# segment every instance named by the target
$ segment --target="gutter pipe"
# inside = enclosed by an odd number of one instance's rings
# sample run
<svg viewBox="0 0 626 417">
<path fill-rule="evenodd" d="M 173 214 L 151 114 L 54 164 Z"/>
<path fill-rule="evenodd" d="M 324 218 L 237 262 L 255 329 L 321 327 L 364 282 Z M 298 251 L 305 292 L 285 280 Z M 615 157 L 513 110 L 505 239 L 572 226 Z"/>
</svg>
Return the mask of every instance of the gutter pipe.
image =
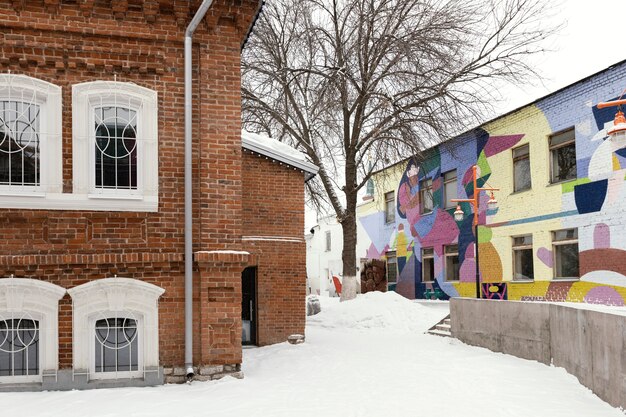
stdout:
<svg viewBox="0 0 626 417">
<path fill-rule="evenodd" d="M 192 35 L 212 4 L 214 0 L 204 0 L 200 6 L 185 31 L 184 46 L 184 60 L 185 64 L 184 81 L 185 102 L 184 119 L 185 134 L 184 145 L 184 213 L 185 221 L 184 240 L 185 246 L 184 250 L 185 256 L 185 364 L 187 381 L 191 380 L 195 374 L 193 367 L 193 229 L 192 206 L 192 90 Z"/>
</svg>

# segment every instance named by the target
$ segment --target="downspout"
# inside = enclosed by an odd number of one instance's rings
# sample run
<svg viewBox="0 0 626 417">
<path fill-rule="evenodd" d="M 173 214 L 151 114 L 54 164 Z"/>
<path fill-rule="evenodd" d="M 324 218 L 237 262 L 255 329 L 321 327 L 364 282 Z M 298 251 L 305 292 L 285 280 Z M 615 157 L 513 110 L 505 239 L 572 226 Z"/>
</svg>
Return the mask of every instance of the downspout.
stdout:
<svg viewBox="0 0 626 417">
<path fill-rule="evenodd" d="M 184 181 L 185 231 L 185 333 L 185 360 L 186 376 L 189 382 L 194 376 L 193 363 L 193 235 L 192 202 L 192 87 L 192 35 L 212 4 L 214 0 L 204 0 L 200 6 L 185 31 L 184 46 L 185 74 L 184 72 L 185 95 L 184 126 L 185 126 L 184 161 L 185 177 Z"/>
</svg>

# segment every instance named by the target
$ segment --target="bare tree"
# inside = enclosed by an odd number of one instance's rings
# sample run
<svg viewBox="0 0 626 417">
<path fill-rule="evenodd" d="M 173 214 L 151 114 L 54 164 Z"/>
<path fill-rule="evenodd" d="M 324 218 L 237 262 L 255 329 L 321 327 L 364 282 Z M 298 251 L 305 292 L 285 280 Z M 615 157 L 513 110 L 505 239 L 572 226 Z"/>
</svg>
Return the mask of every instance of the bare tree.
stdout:
<svg viewBox="0 0 626 417">
<path fill-rule="evenodd" d="M 242 57 L 244 126 L 249 130 L 265 133 L 294 145 L 305 153 L 320 169 L 317 179 L 308 183 L 309 201 L 318 207 L 331 206 L 343 230 L 343 300 L 356 296 L 356 215 L 357 195 L 376 169 L 424 149 L 480 121 L 493 98 L 493 83 L 507 81 L 520 83 L 536 78 L 537 74 L 527 61 L 528 57 L 543 51 L 544 40 L 556 30 L 542 26 L 548 2 L 537 0 L 273 0 L 266 4 Z"/>
</svg>

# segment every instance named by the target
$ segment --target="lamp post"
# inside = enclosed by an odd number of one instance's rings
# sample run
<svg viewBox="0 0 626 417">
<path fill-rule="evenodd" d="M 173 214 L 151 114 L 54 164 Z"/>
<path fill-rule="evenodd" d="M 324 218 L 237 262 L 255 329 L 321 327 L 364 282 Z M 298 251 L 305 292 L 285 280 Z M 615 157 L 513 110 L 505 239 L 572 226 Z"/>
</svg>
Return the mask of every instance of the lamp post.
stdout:
<svg viewBox="0 0 626 417">
<path fill-rule="evenodd" d="M 449 201 L 460 203 L 461 202 L 467 202 L 472 204 L 474 212 L 473 224 L 475 239 L 475 271 L 476 293 L 476 298 L 481 298 L 479 263 L 478 244 L 478 219 L 479 207 L 480 191 L 490 191 L 491 195 L 487 203 L 488 209 L 494 209 L 497 205 L 497 201 L 494 196 L 493 191 L 498 191 L 498 188 L 486 187 L 477 187 L 477 165 L 472 166 L 473 182 L 473 198 L 467 199 L 452 199 Z M 455 221 L 463 221 L 464 213 L 460 205 L 458 203 L 454 215 Z"/>
<path fill-rule="evenodd" d="M 617 106 L 618 108 L 614 120 L 614 126 L 607 133 L 608 135 L 613 137 L 617 140 L 624 140 L 624 137 L 626 137 L 626 118 L 621 108 L 622 105 L 626 105 L 626 99 L 621 99 L 621 96 L 620 99 L 614 101 L 597 103 L 599 104 L 597 106 L 599 109 L 608 107 Z M 626 89 L 622 95 L 626 94 Z"/>
</svg>

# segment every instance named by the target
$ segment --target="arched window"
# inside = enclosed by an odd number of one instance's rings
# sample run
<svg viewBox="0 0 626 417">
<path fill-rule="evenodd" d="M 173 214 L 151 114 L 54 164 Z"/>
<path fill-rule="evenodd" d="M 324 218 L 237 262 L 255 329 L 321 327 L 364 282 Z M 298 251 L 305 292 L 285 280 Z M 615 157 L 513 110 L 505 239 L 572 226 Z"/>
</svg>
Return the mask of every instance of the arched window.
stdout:
<svg viewBox="0 0 626 417">
<path fill-rule="evenodd" d="M 0 383 L 33 382 L 41 382 L 43 373 L 50 374 L 56 372 L 58 365 L 58 303 L 65 293 L 65 289 L 50 283 L 33 279 L 15 278 L 0 278 Z"/>
<path fill-rule="evenodd" d="M 96 280 L 68 290 L 73 302 L 74 336 L 73 340 L 74 352 L 74 371 L 88 371 L 91 379 L 129 378 L 142 377 L 147 372 L 157 372 L 159 366 L 158 343 L 158 299 L 164 292 L 163 288 L 138 280 L 118 277 Z"/>
<path fill-rule="evenodd" d="M 155 91 L 130 83 L 111 81 L 96 81 L 73 86 L 73 162 L 74 172 L 73 181 L 75 194 L 86 194 L 91 199 L 124 200 L 137 210 L 156 211 L 158 204 L 158 154 L 157 95 Z"/>
<path fill-rule="evenodd" d="M 61 133 L 62 117 L 61 88 L 45 81 L 19 74 L 0 74 L 0 194 L 8 194 L 12 196 L 45 197 L 49 193 L 62 193 L 62 172 Z M 1 207 L 11 207 L 12 199 L 3 199 L 5 203 L 0 203 Z"/>
</svg>

